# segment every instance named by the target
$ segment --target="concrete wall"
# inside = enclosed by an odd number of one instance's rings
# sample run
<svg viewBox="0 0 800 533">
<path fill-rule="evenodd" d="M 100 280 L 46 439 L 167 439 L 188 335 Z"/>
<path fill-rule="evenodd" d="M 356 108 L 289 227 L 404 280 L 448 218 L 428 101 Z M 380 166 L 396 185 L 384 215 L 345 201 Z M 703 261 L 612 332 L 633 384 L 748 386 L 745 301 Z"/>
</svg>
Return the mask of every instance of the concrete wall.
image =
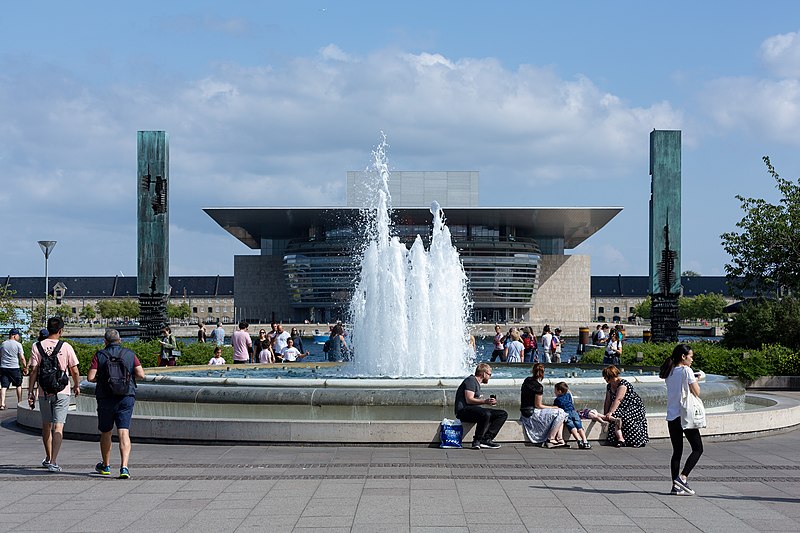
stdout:
<svg viewBox="0 0 800 533">
<path fill-rule="evenodd" d="M 591 318 L 591 290 L 590 257 L 586 255 L 543 255 L 540 265 L 539 285 L 528 321 L 538 323 L 562 324 L 566 322 L 579 322 L 588 323 Z"/>
<path fill-rule="evenodd" d="M 257 320 L 268 322 L 274 318 L 277 321 L 291 321 L 292 310 L 289 304 L 283 270 L 283 258 L 279 256 L 243 255 L 245 256 L 234 256 L 234 302 L 237 318 L 244 318 L 252 321 Z"/>
</svg>

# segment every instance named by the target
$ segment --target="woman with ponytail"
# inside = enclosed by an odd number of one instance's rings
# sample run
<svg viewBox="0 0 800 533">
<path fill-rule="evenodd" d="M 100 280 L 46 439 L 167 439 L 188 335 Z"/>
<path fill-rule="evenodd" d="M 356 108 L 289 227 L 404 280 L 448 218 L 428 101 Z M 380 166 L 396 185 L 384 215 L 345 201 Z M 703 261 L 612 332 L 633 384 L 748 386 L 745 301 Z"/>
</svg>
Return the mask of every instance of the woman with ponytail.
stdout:
<svg viewBox="0 0 800 533">
<path fill-rule="evenodd" d="M 688 344 L 678 344 L 674 349 L 671 356 L 667 357 L 661 366 L 659 376 L 665 380 L 667 388 L 667 413 L 666 418 L 671 442 L 673 449 L 670 465 L 673 483 L 671 494 L 678 495 L 694 495 L 695 491 L 689 487 L 687 478 L 703 453 L 703 445 L 699 429 L 683 429 L 681 422 L 681 408 L 683 391 L 688 388 L 689 393 L 699 397 L 700 393 L 698 378 L 703 376 L 702 372 L 694 373 L 691 368 L 694 353 Z M 683 439 L 684 435 L 690 444 L 692 450 L 684 465 L 683 470 L 679 472 L 683 449 Z"/>
</svg>

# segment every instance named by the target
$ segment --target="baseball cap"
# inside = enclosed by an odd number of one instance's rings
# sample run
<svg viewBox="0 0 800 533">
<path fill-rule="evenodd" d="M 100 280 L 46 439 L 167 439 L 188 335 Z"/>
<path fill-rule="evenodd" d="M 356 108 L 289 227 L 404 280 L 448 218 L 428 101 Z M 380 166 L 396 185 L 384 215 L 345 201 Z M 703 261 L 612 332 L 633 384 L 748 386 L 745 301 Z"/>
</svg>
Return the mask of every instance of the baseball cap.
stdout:
<svg viewBox="0 0 800 533">
<path fill-rule="evenodd" d="M 45 328 L 44 328 L 39 331 L 39 335 L 38 336 L 39 340 L 46 338 L 49 336 L 49 331 Z"/>
<path fill-rule="evenodd" d="M 18 335 L 22 334 L 21 333 L 20 330 L 16 328 L 12 328 L 9 332 L 9 336 Z"/>
</svg>

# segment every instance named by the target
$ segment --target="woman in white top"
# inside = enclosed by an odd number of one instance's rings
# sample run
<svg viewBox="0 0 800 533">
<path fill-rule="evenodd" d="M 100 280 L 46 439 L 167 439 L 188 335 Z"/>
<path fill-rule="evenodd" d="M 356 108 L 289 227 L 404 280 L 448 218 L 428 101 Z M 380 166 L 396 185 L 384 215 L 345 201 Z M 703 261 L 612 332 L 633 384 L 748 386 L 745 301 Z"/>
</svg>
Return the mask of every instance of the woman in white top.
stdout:
<svg viewBox="0 0 800 533">
<path fill-rule="evenodd" d="M 551 351 L 552 335 L 551 330 L 549 325 L 545 325 L 543 328 L 542 334 L 540 338 L 542 351 L 542 357 L 541 362 L 546 363 L 550 362 L 551 358 Z"/>
<path fill-rule="evenodd" d="M 510 333 L 510 341 L 507 345 L 504 350 L 505 362 L 514 363 L 521 363 L 524 350 L 524 346 L 520 339 L 520 332 L 514 327 Z"/>
<path fill-rule="evenodd" d="M 690 394 L 700 397 L 700 389 L 697 378 L 703 376 L 702 372 L 694 373 L 691 368 L 694 353 L 688 344 L 678 344 L 674 349 L 671 356 L 666 359 L 660 369 L 660 377 L 666 381 L 667 391 L 667 413 L 666 418 L 673 451 L 670 464 L 673 483 L 672 493 L 679 495 L 694 495 L 695 491 L 690 488 L 687 481 L 688 476 L 697 463 L 703 452 L 703 445 L 699 429 L 683 429 L 681 423 L 681 402 L 683 391 L 687 388 Z M 692 451 L 679 474 L 680 463 L 682 456 L 684 435 L 690 444 Z"/>
</svg>

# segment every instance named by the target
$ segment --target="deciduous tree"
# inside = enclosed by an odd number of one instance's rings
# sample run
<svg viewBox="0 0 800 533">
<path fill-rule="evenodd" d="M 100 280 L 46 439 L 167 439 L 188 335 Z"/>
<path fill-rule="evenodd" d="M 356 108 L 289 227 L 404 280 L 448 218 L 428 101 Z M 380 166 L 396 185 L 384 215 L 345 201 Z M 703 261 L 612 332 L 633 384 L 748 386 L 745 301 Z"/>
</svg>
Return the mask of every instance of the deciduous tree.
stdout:
<svg viewBox="0 0 800 533">
<path fill-rule="evenodd" d="M 731 263 L 724 265 L 731 287 L 738 291 L 750 287 L 761 293 L 784 292 L 800 293 L 800 180 L 792 181 L 780 177 L 771 164 L 769 157 L 765 156 L 763 160 L 781 195 L 780 200 L 774 204 L 758 198 L 748 198 L 737 195 L 745 215 L 735 226 L 741 231 L 728 232 L 721 235 L 723 247 L 731 257 Z"/>
</svg>

